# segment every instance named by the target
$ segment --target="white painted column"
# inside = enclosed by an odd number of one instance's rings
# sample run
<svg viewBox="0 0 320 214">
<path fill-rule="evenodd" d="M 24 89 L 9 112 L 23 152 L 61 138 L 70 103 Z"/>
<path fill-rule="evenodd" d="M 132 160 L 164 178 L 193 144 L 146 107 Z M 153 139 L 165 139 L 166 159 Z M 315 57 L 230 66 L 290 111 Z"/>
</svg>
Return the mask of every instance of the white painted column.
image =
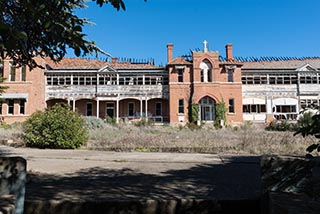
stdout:
<svg viewBox="0 0 320 214">
<path fill-rule="evenodd" d="M 97 106 L 96 109 L 97 113 L 96 111 L 96 117 L 99 118 L 99 100 L 97 97 L 97 103 L 96 101 Z"/>
<path fill-rule="evenodd" d="M 148 104 L 147 97 L 145 97 L 145 120 L 148 121 Z"/>
<path fill-rule="evenodd" d="M 73 108 L 72 106 L 73 111 L 75 111 L 75 107 L 76 101 L 73 97 Z"/>
<path fill-rule="evenodd" d="M 143 100 L 141 96 L 140 101 L 140 120 L 142 118 L 143 110 Z"/>
<path fill-rule="evenodd" d="M 119 100 L 117 97 L 116 104 L 116 122 L 119 123 Z"/>
</svg>

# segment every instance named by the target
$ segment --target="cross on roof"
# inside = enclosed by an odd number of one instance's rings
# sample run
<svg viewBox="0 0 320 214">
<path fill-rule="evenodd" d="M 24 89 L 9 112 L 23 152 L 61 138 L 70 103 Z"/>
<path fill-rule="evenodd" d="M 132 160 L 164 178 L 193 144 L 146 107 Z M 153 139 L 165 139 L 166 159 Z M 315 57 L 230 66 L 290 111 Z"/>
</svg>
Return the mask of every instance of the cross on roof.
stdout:
<svg viewBox="0 0 320 214">
<path fill-rule="evenodd" d="M 204 45 L 204 52 L 208 52 L 207 43 L 208 45 L 208 43 L 205 39 L 203 43 Z"/>
</svg>

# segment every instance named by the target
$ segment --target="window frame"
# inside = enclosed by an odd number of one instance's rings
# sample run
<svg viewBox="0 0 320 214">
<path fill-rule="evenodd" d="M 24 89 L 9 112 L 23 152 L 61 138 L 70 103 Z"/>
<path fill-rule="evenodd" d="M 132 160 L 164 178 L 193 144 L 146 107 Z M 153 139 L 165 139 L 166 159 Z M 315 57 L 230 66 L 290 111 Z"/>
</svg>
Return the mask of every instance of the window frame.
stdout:
<svg viewBox="0 0 320 214">
<path fill-rule="evenodd" d="M 177 78 L 179 83 L 185 82 L 184 81 L 184 76 L 183 78 L 184 70 L 183 68 L 177 68 Z"/>
<path fill-rule="evenodd" d="M 179 99 L 178 102 L 178 113 L 180 114 L 184 114 L 184 99 Z"/>
<path fill-rule="evenodd" d="M 130 117 L 134 116 L 135 104 L 134 102 L 129 102 L 128 105 L 128 116 Z"/>
<path fill-rule="evenodd" d="M 14 100 L 12 99 L 8 99 L 7 104 L 8 105 L 7 110 L 7 114 L 10 115 L 14 115 Z"/>
<path fill-rule="evenodd" d="M 93 103 L 91 102 L 87 102 L 86 105 L 86 116 L 93 116 Z"/>
<path fill-rule="evenodd" d="M 25 106 L 26 100 L 22 99 L 20 100 L 19 101 L 19 113 L 20 115 L 24 115 L 25 113 Z"/>
<path fill-rule="evenodd" d="M 233 98 L 229 98 L 228 103 L 228 113 L 230 113 L 234 114 L 235 112 L 235 99 Z"/>
<path fill-rule="evenodd" d="M 15 82 L 16 76 L 16 66 L 12 63 L 14 62 L 10 62 L 9 65 L 9 79 L 8 77 L 9 82 Z"/>
<path fill-rule="evenodd" d="M 156 102 L 155 105 L 155 115 L 158 116 L 162 116 L 162 102 Z M 159 107 L 161 108 L 158 108 Z"/>
<path fill-rule="evenodd" d="M 227 69 L 227 73 L 228 75 L 227 80 L 229 83 L 233 83 L 234 81 L 234 69 Z"/>
</svg>

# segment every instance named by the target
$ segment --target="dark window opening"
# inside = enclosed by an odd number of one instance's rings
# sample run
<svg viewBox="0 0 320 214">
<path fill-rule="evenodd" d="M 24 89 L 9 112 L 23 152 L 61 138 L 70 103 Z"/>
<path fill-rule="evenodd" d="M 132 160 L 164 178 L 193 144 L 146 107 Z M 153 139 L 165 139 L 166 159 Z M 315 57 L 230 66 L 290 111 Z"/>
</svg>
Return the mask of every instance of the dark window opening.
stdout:
<svg viewBox="0 0 320 214">
<path fill-rule="evenodd" d="M 229 113 L 235 113 L 234 99 L 232 98 L 233 99 L 229 99 Z"/>
<path fill-rule="evenodd" d="M 183 99 L 179 99 L 178 103 L 179 101 L 178 109 L 178 113 L 184 113 L 184 100 Z"/>
</svg>

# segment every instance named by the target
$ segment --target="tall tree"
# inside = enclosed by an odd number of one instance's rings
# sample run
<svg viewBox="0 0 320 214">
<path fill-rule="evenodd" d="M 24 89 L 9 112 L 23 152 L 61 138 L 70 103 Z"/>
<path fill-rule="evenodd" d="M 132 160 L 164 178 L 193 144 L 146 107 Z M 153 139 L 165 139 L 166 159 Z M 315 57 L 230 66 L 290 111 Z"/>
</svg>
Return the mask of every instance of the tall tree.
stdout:
<svg viewBox="0 0 320 214">
<path fill-rule="evenodd" d="M 67 48 L 73 49 L 76 56 L 85 55 L 91 53 L 95 53 L 102 52 L 94 42 L 87 40 L 85 35 L 82 30 L 83 26 L 89 23 L 87 19 L 80 18 L 74 14 L 74 9 L 84 8 L 86 0 L 0 0 L 0 10 L 1 14 L 0 21 L 0 58 L 10 57 L 18 65 L 27 65 L 31 68 L 38 66 L 34 60 L 34 56 L 49 57 L 56 62 L 60 61 L 67 53 Z M 111 4 L 116 10 L 125 9 L 125 3 L 121 0 L 93 0 L 101 7 L 106 4 Z"/>
</svg>

